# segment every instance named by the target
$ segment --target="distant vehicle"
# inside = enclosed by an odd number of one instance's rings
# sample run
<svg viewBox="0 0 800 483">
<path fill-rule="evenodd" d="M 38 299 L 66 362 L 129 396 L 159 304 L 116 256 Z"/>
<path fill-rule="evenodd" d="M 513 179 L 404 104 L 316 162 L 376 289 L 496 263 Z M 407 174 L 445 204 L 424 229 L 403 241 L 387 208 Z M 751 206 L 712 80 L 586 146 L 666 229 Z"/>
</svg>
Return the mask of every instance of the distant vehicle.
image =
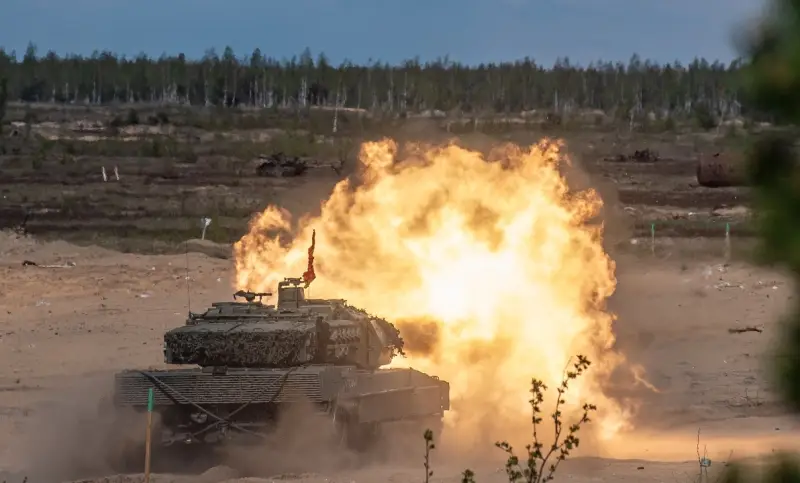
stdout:
<svg viewBox="0 0 800 483">
<path fill-rule="evenodd" d="M 262 177 L 296 177 L 305 175 L 309 169 L 324 168 L 332 168 L 336 174 L 341 174 L 342 164 L 320 163 L 309 162 L 310 160 L 294 156 L 288 156 L 281 152 L 270 155 L 261 155 L 255 162 L 255 175 Z"/>
</svg>

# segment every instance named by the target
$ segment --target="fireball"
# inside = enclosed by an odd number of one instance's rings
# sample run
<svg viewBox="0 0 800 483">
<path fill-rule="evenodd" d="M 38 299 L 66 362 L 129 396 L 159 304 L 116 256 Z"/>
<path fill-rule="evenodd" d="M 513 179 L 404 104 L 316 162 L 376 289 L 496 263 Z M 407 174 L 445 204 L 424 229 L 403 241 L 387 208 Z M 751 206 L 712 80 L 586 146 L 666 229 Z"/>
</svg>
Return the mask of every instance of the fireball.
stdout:
<svg viewBox="0 0 800 483">
<path fill-rule="evenodd" d="M 444 146 L 417 146 L 401 151 L 393 140 L 363 143 L 359 156 L 361 172 L 360 181 L 342 180 L 321 206 L 321 215 L 294 221 L 286 211 L 272 205 L 252 220 L 249 232 L 234 247 L 237 289 L 269 291 L 284 277 L 304 272 L 312 230 L 317 232 L 315 297 L 339 297 L 395 323 L 406 341 L 407 358 L 397 359 L 392 364 L 413 367 L 450 381 L 452 406 L 449 422 L 463 439 L 512 439 L 514 434 L 529 435 L 531 378 L 542 379 L 554 392 L 572 356 L 584 354 L 593 362 L 586 377 L 573 383 L 567 396 L 567 406 L 589 401 L 599 406 L 594 425 L 607 437 L 626 426 L 630 416 L 627 408 L 603 394 L 602 385 L 624 358 L 613 350 L 612 315 L 605 308 L 605 302 L 615 289 L 614 265 L 602 247 L 602 225 L 594 221 L 603 203 L 595 191 L 572 191 L 561 171 L 571 163 L 560 142 L 547 140 L 526 148 L 506 144 L 486 156 L 452 144 Z"/>
</svg>

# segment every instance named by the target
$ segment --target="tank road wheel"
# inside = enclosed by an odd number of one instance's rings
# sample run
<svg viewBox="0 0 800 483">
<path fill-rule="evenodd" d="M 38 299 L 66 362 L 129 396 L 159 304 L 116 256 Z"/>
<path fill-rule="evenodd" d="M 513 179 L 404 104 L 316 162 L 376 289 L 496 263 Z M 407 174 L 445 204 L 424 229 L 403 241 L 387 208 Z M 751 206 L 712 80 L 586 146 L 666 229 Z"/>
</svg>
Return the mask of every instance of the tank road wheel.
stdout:
<svg viewBox="0 0 800 483">
<path fill-rule="evenodd" d="M 417 463 L 416 459 L 425 446 L 424 435 L 429 428 L 433 433 L 433 442 L 438 449 L 442 446 L 442 431 L 443 423 L 441 417 L 430 417 L 388 422 L 383 425 L 382 436 L 376 445 L 376 450 L 382 459 L 400 463 Z"/>
<path fill-rule="evenodd" d="M 359 424 L 353 424 L 348 427 L 346 440 L 349 448 L 355 451 L 362 452 L 366 452 L 371 449 L 378 440 L 381 433 L 381 428 L 380 423 L 361 423 Z"/>
<path fill-rule="evenodd" d="M 348 449 L 358 452 L 365 452 L 373 446 L 380 436 L 381 431 L 381 427 L 379 423 L 359 423 L 349 410 L 339 407 L 334 413 L 334 422 L 339 438 L 340 443 Z"/>
</svg>

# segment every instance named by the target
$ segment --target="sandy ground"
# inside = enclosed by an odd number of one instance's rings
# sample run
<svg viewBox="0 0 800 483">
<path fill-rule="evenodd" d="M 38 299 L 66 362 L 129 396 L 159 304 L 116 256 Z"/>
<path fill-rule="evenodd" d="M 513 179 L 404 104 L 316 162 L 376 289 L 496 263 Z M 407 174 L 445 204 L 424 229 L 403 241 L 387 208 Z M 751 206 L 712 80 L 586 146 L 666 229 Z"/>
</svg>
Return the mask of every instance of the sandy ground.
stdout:
<svg viewBox="0 0 800 483">
<path fill-rule="evenodd" d="M 790 446 L 789 434 L 797 434 L 800 424 L 786 415 L 769 386 L 765 357 L 778 334 L 777 318 L 785 308 L 793 288 L 780 274 L 738 263 L 723 267 L 720 260 L 685 258 L 677 252 L 664 261 L 627 255 L 618 259 L 619 287 L 610 307 L 620 316 L 616 328 L 619 346 L 632 360 L 642 363 L 658 392 L 636 392 L 644 404 L 634 433 L 594 451 L 604 458 L 577 458 L 560 469 L 561 481 L 688 481 L 697 477 L 696 444 L 698 427 L 702 430 L 701 442 L 717 469 L 730 455 L 743 456 Z M 76 457 L 76 446 L 87 452 L 91 445 L 85 423 L 111 372 L 128 367 L 160 367 L 162 331 L 183 323 L 189 301 L 196 312 L 216 300 L 230 300 L 231 262 L 196 253 L 188 254 L 191 293 L 187 292 L 187 256 L 145 256 L 122 254 L 93 247 L 81 248 L 61 242 L 42 244 L 0 233 L 0 480 L 40 467 Z M 371 467 L 324 474 L 294 474 L 280 477 L 306 482 L 418 481 L 424 477 L 421 461 L 412 465 Z M 493 464 L 448 457 L 438 463 L 433 481 L 457 481 L 462 468 L 473 465 L 479 481 L 505 481 L 499 451 Z M 22 267 L 23 259 L 42 264 L 75 263 L 67 268 Z M 211 474 L 191 480 L 212 483 L 235 476 Z M 756 325 L 764 331 L 730 334 L 729 329 Z M 63 408 L 78 406 L 85 419 Z M 181 479 L 160 475 L 155 483 Z"/>
</svg>

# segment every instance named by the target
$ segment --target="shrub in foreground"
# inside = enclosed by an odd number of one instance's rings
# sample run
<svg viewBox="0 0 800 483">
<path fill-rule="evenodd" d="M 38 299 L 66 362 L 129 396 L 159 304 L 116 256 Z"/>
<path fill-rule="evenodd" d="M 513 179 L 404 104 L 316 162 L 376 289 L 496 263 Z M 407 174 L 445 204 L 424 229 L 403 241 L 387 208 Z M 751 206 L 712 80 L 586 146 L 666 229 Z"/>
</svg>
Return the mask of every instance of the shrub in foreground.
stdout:
<svg viewBox="0 0 800 483">
<path fill-rule="evenodd" d="M 597 409 L 594 404 L 583 404 L 580 418 L 565 428 L 563 421 L 564 417 L 562 410 L 565 403 L 565 396 L 571 381 L 575 380 L 587 370 L 591 363 L 586 357 L 578 355 L 570 370 L 567 370 L 560 384 L 556 389 L 557 397 L 554 411 L 548 416 L 553 422 L 554 433 L 552 442 L 548 445 L 542 442 L 541 435 L 544 397 L 548 387 L 539 379 L 532 379 L 530 391 L 533 397 L 529 400 L 531 408 L 532 442 L 525 446 L 525 455 L 522 460 L 506 440 L 494 444 L 506 454 L 505 470 L 509 482 L 543 483 L 552 480 L 559 466 L 580 444 L 578 433 L 582 425 L 591 421 L 589 415 Z M 433 473 L 430 464 L 430 451 L 435 449 L 432 431 L 428 430 L 424 432 L 425 448 L 424 467 L 426 472 L 425 481 L 428 483 Z M 462 483 L 475 483 L 474 472 L 467 468 L 462 474 Z"/>
</svg>

